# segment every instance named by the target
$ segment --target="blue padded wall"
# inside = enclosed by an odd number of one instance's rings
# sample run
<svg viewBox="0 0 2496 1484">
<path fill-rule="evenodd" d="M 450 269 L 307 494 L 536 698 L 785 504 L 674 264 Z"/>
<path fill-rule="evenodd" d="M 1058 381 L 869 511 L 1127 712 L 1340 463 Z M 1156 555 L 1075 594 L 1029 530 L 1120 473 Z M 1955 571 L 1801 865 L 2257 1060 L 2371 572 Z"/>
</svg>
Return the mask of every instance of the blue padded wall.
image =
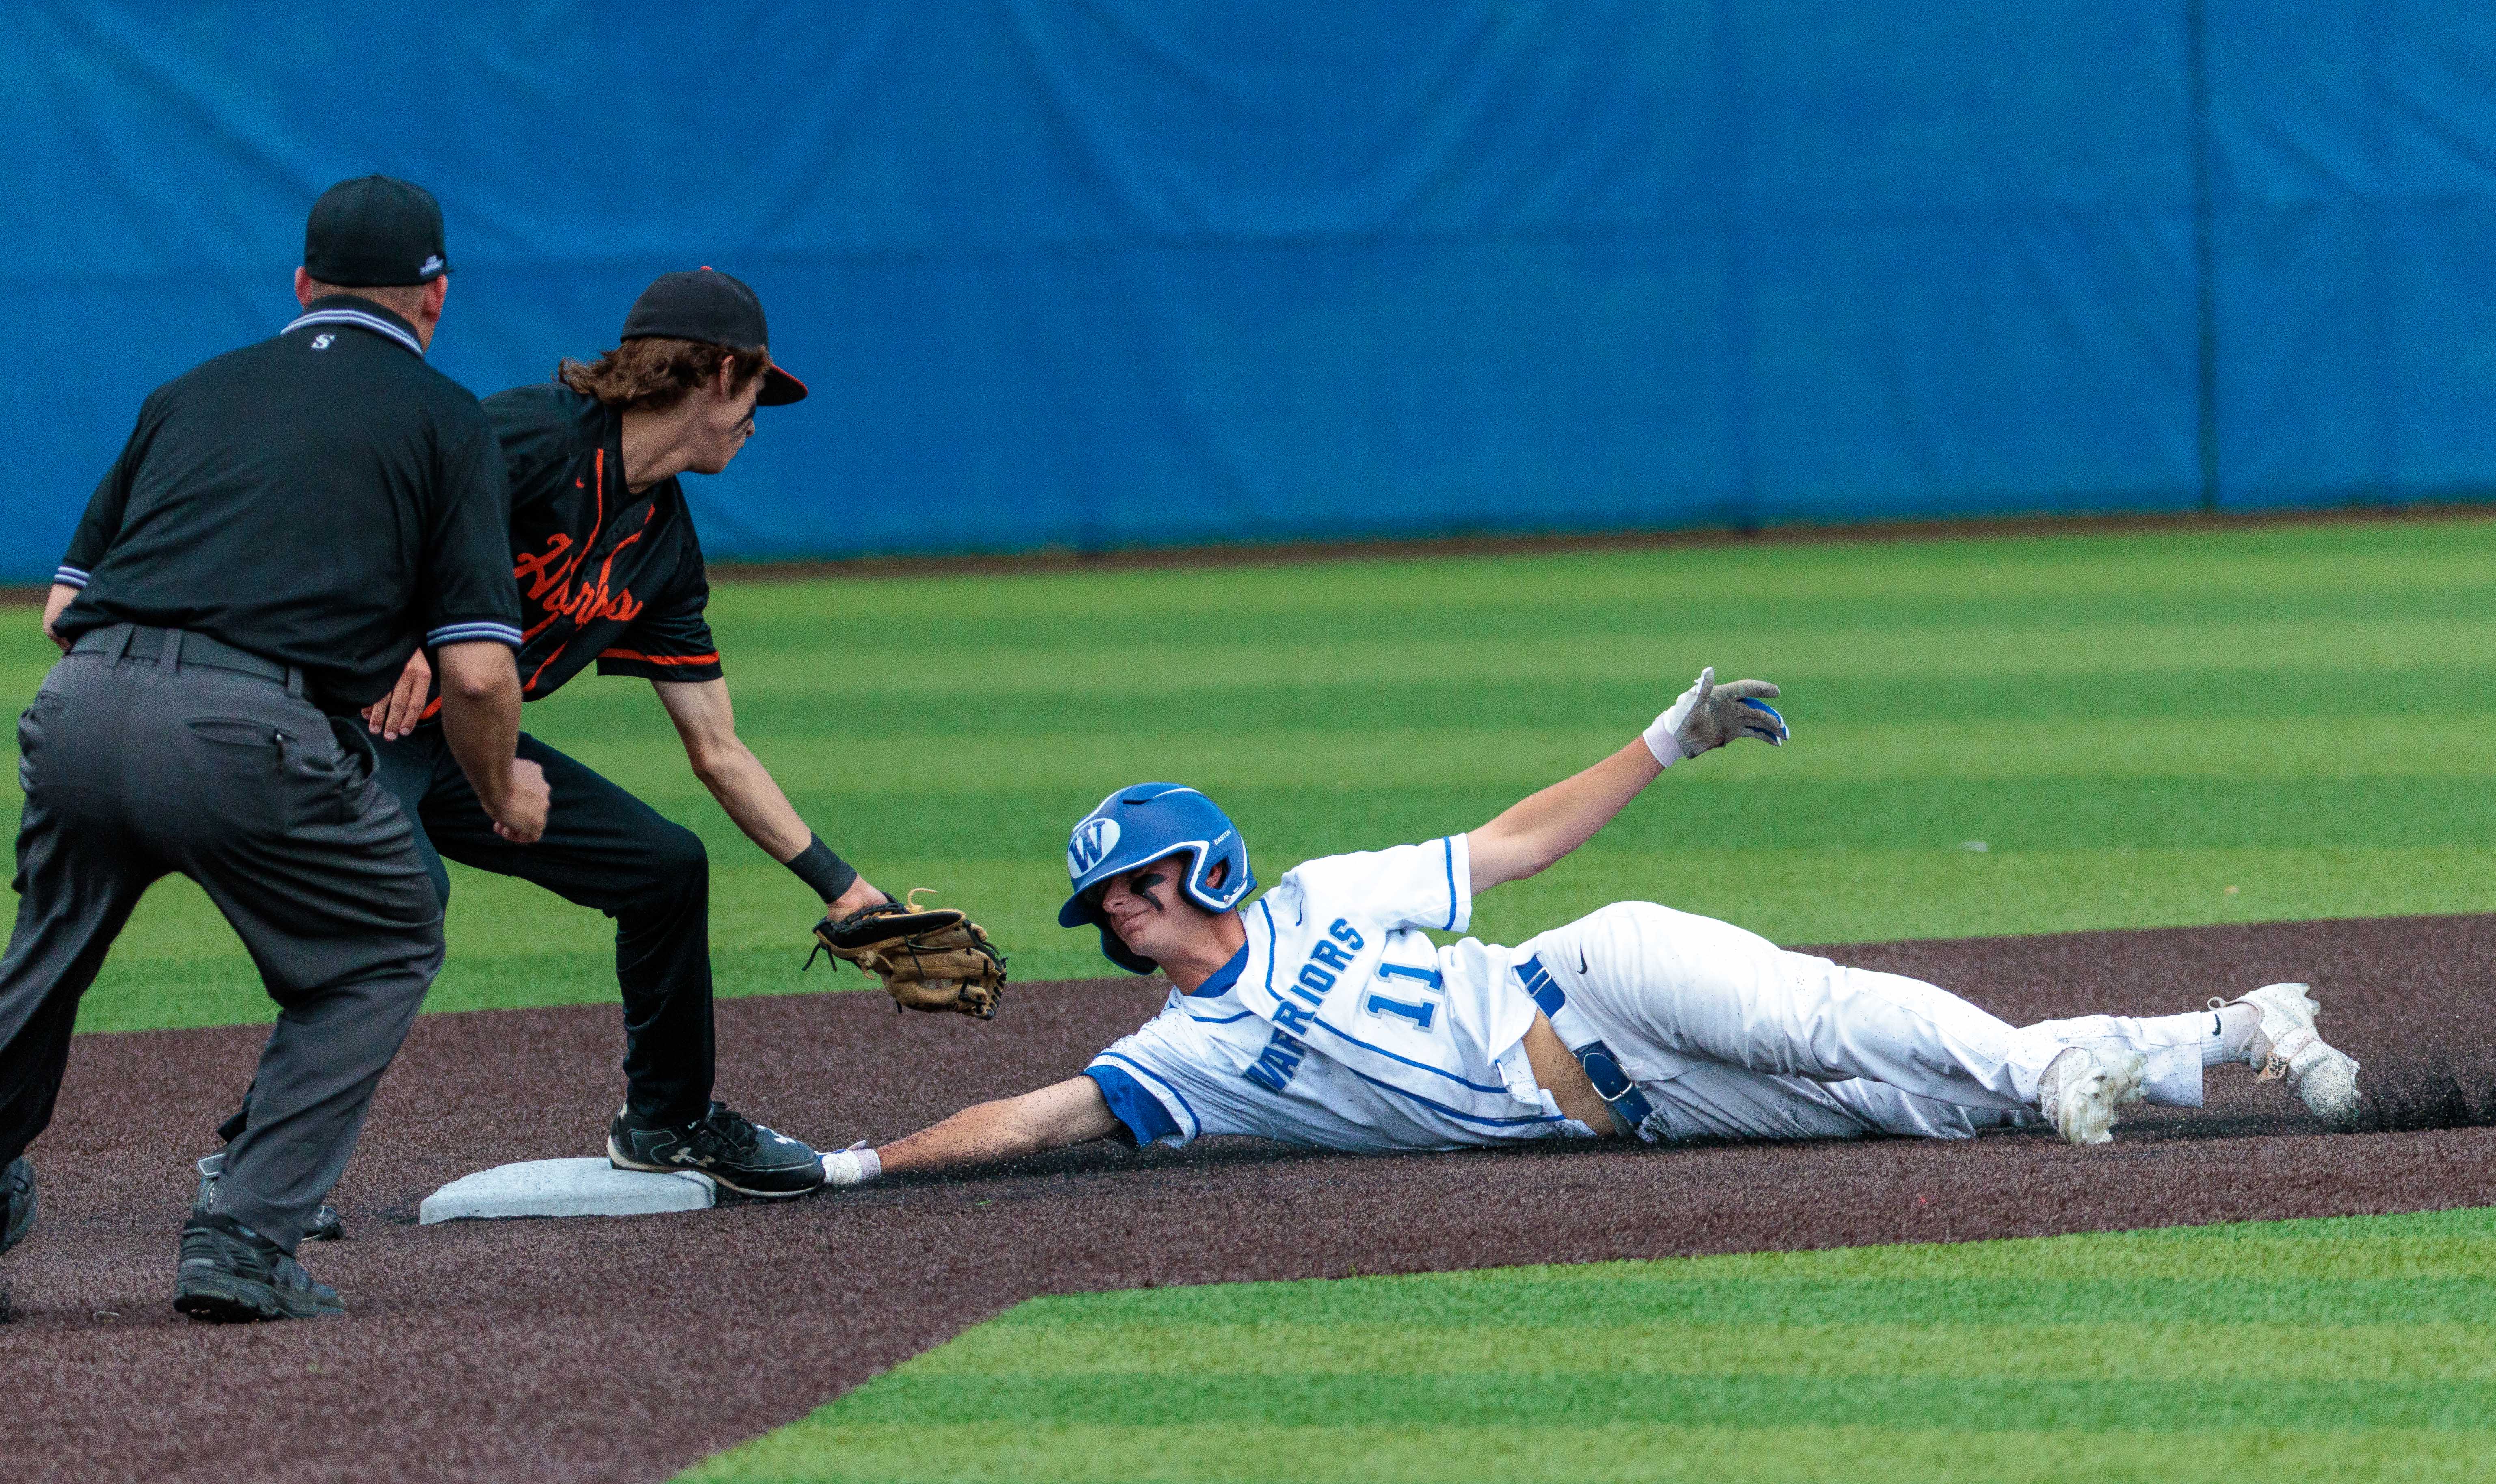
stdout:
<svg viewBox="0 0 2496 1484">
<path fill-rule="evenodd" d="M 22 382 L 0 415 L 15 469 L 0 496 L 0 581 L 42 578 L 151 385 L 284 323 L 305 207 L 330 180 L 377 169 L 421 181 L 444 200 L 456 275 L 435 362 L 483 394 L 607 346 L 632 296 L 658 271 L 708 263 L 749 278 L 770 308 L 775 353 L 813 385 L 724 477 L 691 481 L 707 549 L 735 558 L 1978 513 L 2294 504 L 2461 494 L 2496 483 L 2496 310 L 2478 287 L 2496 233 L 2496 10 L 2405 0 L 1354 0 L 1334 6 L 1128 0 L 856 0 L 836 6 L 599 3 L 280 6 L 0 2 L 0 346 Z"/>
</svg>

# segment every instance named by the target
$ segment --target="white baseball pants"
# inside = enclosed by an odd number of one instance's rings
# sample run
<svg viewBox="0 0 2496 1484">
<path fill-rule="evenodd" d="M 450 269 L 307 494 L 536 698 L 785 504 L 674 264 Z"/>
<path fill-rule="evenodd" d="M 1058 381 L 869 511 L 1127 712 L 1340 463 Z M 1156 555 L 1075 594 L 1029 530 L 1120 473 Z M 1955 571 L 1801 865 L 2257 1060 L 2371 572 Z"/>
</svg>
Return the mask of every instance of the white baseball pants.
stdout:
<svg viewBox="0 0 2496 1484">
<path fill-rule="evenodd" d="M 2201 1100 L 2201 1041 L 2216 1024 L 2208 1013 L 2141 1019 L 2097 1015 L 2017 1029 L 1936 985 L 1786 951 L 1742 928 L 1649 903 L 1616 903 L 1519 945 L 1514 954 L 1538 958 L 1575 1008 L 1591 1023 L 1657 1111 L 1641 1135 L 1661 1139 L 1852 1137 L 1877 1133 L 1962 1139 L 1982 1128 L 2038 1124 L 2039 1080 L 2052 1058 L 2074 1043 L 2115 1041 L 2142 1053 L 2149 1063 L 2143 1093 L 2151 1102 L 2198 1107 Z"/>
</svg>

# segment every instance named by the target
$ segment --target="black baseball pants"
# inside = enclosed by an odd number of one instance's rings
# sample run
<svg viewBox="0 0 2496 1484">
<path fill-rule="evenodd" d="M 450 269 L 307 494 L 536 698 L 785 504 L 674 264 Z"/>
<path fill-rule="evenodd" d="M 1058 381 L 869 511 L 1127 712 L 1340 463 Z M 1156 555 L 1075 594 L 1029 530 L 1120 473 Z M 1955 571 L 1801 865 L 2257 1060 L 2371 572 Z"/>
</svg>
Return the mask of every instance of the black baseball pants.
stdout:
<svg viewBox="0 0 2496 1484">
<path fill-rule="evenodd" d="M 197 881 L 243 941 L 279 1008 L 246 1109 L 248 1128 L 229 1148 L 218 1207 L 290 1252 L 348 1161 L 379 1080 L 395 1054 L 442 960 L 441 910 L 405 815 L 376 783 L 371 751 L 351 722 L 331 720 L 305 700 L 300 682 L 181 661 L 181 640 L 164 631 L 118 628 L 88 635 L 53 668 L 17 727 L 25 800 L 17 845 L 16 926 L 0 965 L 0 1165 L 23 1152 L 50 1122 L 67 1060 L 77 1005 L 144 889 L 173 872 Z"/>
<path fill-rule="evenodd" d="M 516 754 L 544 768 L 552 797 L 545 835 L 531 846 L 513 845 L 498 836 L 437 725 L 428 726 L 395 742 L 378 742 L 380 783 L 419 825 L 416 841 L 445 905 L 451 888 L 441 858 L 536 883 L 574 903 L 605 912 L 616 923 L 616 973 L 624 1011 L 626 1103 L 642 1120 L 682 1123 L 706 1113 L 715 1075 L 711 974 L 707 934 L 707 856 L 699 837 L 576 759 L 524 733 Z"/>
</svg>

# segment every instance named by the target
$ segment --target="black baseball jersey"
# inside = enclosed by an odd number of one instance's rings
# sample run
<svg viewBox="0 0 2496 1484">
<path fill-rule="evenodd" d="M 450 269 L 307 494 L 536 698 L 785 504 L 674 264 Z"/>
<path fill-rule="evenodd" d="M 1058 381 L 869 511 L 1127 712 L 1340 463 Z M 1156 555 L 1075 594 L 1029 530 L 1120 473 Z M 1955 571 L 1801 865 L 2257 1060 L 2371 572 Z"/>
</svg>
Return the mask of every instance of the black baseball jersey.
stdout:
<svg viewBox="0 0 2496 1484">
<path fill-rule="evenodd" d="M 383 696 L 417 645 L 489 639 L 518 646 L 521 613 L 509 564 L 509 508 L 503 457 L 475 396 L 426 364 L 410 323 L 371 301 L 345 294 L 316 300 L 276 337 L 213 358 L 150 393 L 126 447 L 96 490 L 54 577 L 81 590 L 56 625 L 65 637 L 118 623 L 183 629 L 302 669 L 324 706 L 338 711 Z"/>
<path fill-rule="evenodd" d="M 512 494 L 510 548 L 523 616 L 519 669 L 525 700 L 545 697 L 595 661 L 599 672 L 665 681 L 704 681 L 722 676 L 720 657 L 704 617 L 708 594 L 703 557 L 677 479 L 671 478 L 635 494 L 624 483 L 619 412 L 551 381 L 496 393 L 483 404 L 501 445 Z"/>
</svg>

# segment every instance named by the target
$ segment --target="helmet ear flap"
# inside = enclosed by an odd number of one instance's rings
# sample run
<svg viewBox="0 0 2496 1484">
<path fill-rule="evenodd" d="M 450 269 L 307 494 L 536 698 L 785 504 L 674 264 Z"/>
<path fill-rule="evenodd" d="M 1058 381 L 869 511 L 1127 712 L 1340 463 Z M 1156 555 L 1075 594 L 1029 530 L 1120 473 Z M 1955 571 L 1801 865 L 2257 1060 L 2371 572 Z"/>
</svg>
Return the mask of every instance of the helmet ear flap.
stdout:
<svg viewBox="0 0 2496 1484">
<path fill-rule="evenodd" d="M 1187 881 L 1187 894 L 1201 908 L 1213 913 L 1229 910 L 1256 885 L 1244 844 L 1234 829 L 1226 829 L 1210 848 L 1199 847 Z"/>
<path fill-rule="evenodd" d="M 1186 894 L 1195 906 L 1208 912 L 1218 912 L 1226 908 L 1232 876 L 1227 856 L 1199 846 L 1192 850 L 1193 859 L 1185 881 Z"/>
</svg>

